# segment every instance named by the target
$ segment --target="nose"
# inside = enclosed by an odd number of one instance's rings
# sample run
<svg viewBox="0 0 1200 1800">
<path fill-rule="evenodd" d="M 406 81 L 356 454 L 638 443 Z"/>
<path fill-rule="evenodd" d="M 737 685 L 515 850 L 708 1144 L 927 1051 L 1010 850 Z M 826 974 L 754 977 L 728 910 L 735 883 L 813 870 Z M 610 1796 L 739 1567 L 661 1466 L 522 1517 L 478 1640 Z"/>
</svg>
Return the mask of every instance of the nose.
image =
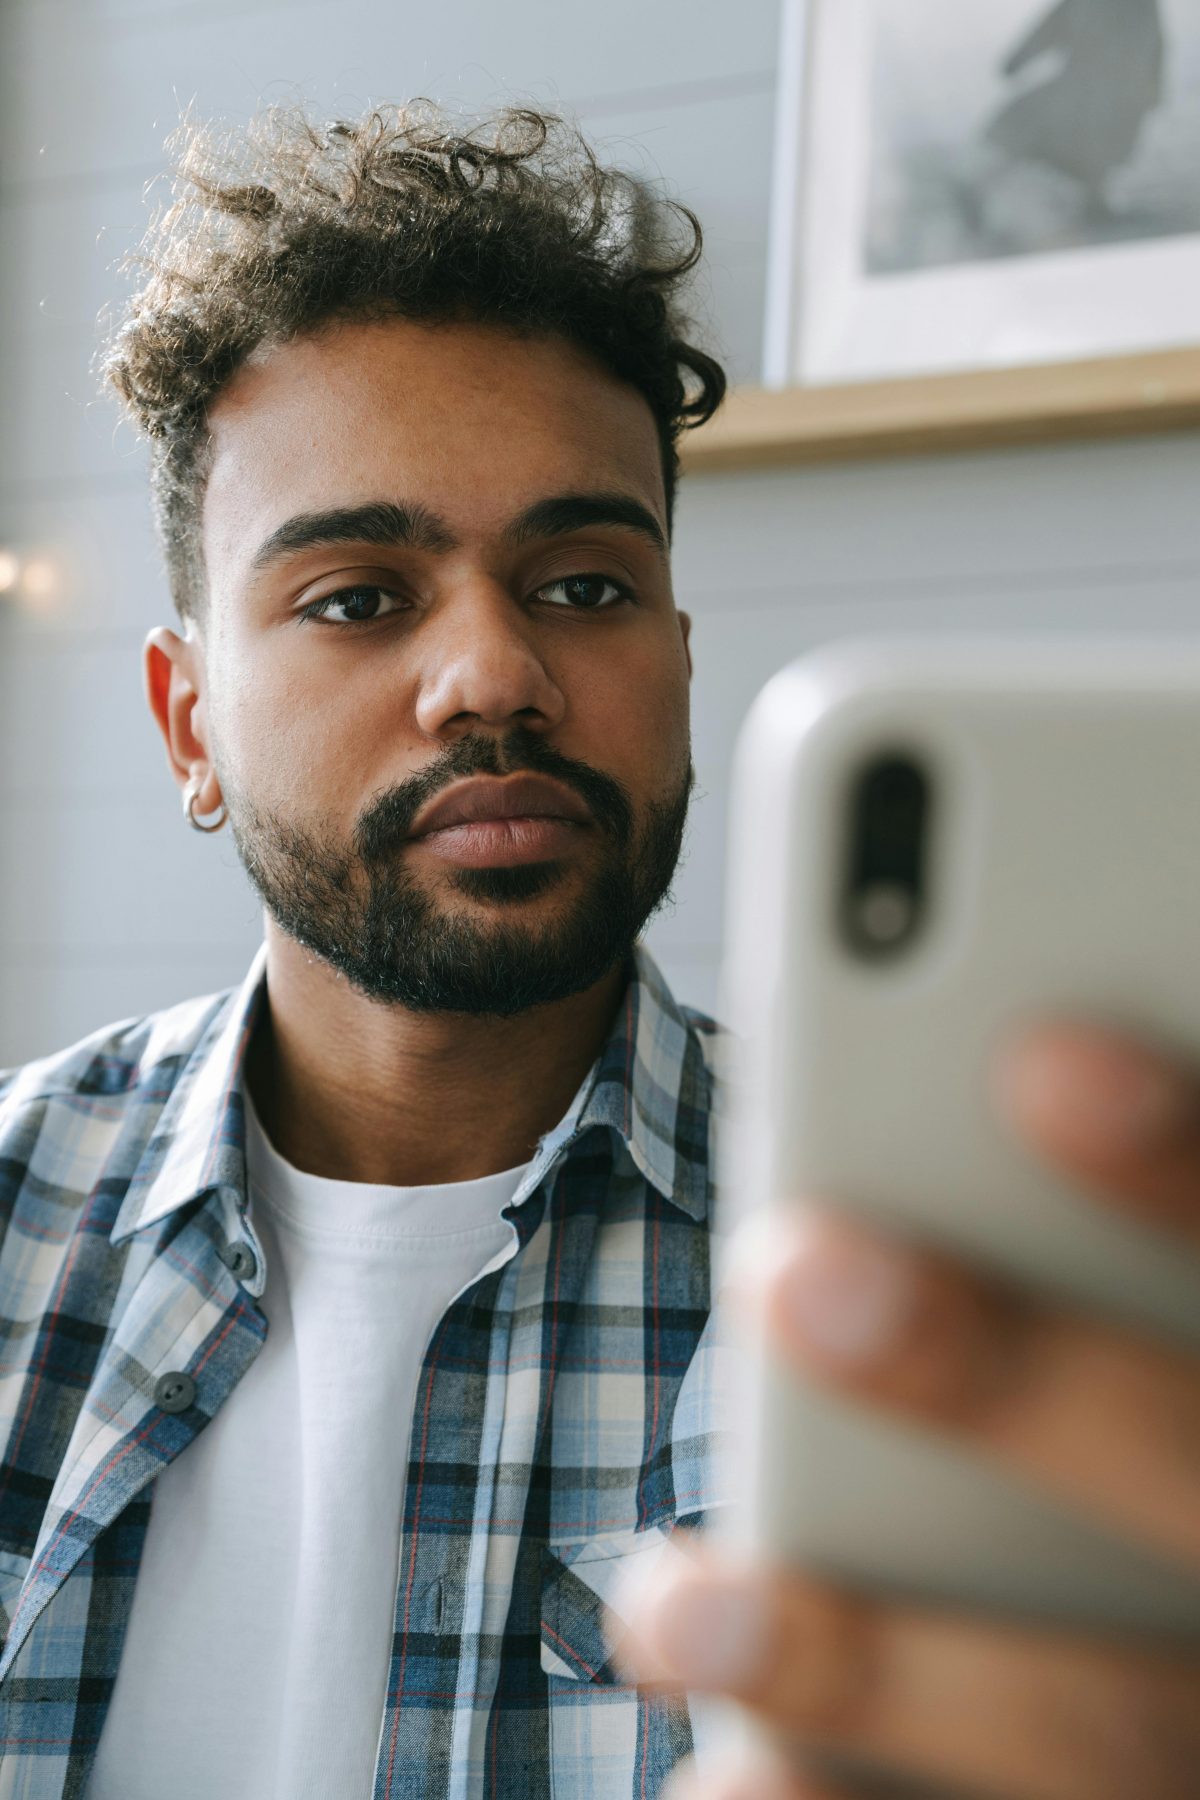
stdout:
<svg viewBox="0 0 1200 1800">
<path fill-rule="evenodd" d="M 455 738 L 484 724 L 508 729 L 515 720 L 528 726 L 548 728 L 561 722 L 567 700 L 546 665 L 534 625 L 509 593 L 497 582 L 481 579 L 463 585 L 428 620 L 422 636 L 422 652 L 416 708 L 418 726 L 428 737 Z"/>
</svg>

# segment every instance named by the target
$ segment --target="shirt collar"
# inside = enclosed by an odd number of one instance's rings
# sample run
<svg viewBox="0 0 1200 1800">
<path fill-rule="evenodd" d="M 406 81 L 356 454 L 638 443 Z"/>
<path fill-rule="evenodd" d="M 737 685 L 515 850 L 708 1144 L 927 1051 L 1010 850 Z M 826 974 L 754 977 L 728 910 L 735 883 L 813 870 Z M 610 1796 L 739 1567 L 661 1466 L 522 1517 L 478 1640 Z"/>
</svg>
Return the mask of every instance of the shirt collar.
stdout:
<svg viewBox="0 0 1200 1800">
<path fill-rule="evenodd" d="M 623 1141 L 640 1173 L 667 1199 L 698 1220 L 707 1215 L 710 1191 L 710 1122 L 712 1110 L 712 1080 L 696 1030 L 676 1002 L 658 966 L 643 945 L 634 947 L 629 982 L 604 1048 L 585 1085 L 578 1129 L 605 1124 Z"/>
<path fill-rule="evenodd" d="M 696 1219 L 706 1217 L 711 1189 L 709 1145 L 711 1079 L 699 1039 L 648 951 L 639 943 L 632 952 L 627 986 L 604 1048 L 581 1085 L 564 1120 L 543 1141 L 516 1198 L 523 1201 L 576 1138 L 594 1126 L 606 1127 L 622 1141 L 639 1171 L 664 1197 Z M 221 1188 L 238 1214 L 247 1208 L 243 1087 L 247 1049 L 266 997 L 266 941 L 260 945 L 242 982 L 212 1012 L 178 1074 L 121 1205 L 110 1237 L 114 1245 L 212 1190 Z M 162 1069 L 149 1070 L 148 1082 L 161 1083 Z"/>
</svg>

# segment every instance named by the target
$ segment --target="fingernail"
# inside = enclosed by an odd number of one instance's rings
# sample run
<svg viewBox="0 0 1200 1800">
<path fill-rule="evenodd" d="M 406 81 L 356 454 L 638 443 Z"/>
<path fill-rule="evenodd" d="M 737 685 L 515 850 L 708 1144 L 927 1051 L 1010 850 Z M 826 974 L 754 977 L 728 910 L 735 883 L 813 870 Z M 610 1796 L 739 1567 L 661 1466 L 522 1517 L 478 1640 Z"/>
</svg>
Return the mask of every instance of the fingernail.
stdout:
<svg viewBox="0 0 1200 1800">
<path fill-rule="evenodd" d="M 1095 1145 L 1115 1149 L 1132 1149 L 1165 1141 L 1178 1131 L 1197 1104 L 1192 1086 L 1169 1068 L 1109 1041 L 1073 1036 L 1069 1040 L 1048 1034 L 1027 1038 L 1001 1052 L 996 1075 L 1001 1101 L 1021 1122 L 1067 1130 Z"/>
<path fill-rule="evenodd" d="M 765 1652 L 766 1628 L 761 1603 L 743 1579 L 704 1572 L 686 1566 L 662 1570 L 641 1592 L 629 1626 L 643 1648 L 659 1666 L 663 1679 L 676 1681 L 685 1686 L 721 1689 L 751 1679 Z"/>
<path fill-rule="evenodd" d="M 894 1342 L 912 1309 L 916 1286 L 910 1259 L 901 1251 L 891 1249 L 838 1222 L 813 1220 L 805 1227 L 799 1247 L 784 1278 L 783 1302 L 791 1325 L 807 1347 L 821 1357 L 847 1366 L 870 1361 Z"/>
</svg>

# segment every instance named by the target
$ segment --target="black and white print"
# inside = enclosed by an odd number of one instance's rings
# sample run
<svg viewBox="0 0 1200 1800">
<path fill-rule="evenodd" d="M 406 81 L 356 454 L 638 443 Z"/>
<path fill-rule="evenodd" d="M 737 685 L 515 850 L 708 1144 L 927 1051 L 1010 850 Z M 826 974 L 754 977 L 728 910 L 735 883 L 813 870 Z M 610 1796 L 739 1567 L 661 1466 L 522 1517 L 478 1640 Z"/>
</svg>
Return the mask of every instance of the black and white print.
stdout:
<svg viewBox="0 0 1200 1800">
<path fill-rule="evenodd" d="M 922 0 L 871 0 L 870 174 L 861 263 L 866 274 L 882 277 L 963 264 L 1160 239 L 1200 232 L 1200 0 Z"/>
</svg>

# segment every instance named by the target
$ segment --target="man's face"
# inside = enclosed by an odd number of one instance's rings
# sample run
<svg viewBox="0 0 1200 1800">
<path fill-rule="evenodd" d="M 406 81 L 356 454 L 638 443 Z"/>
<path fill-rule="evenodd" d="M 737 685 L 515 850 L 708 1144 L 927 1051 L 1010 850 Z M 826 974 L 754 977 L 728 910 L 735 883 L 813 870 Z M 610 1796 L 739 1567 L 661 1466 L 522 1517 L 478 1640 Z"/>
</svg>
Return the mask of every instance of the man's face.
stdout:
<svg viewBox="0 0 1200 1800">
<path fill-rule="evenodd" d="M 344 323 L 252 358 L 212 407 L 213 462 L 202 517 L 210 597 L 200 715 L 241 859 L 275 922 L 372 999 L 421 1011 L 507 1015 L 584 991 L 611 970 L 666 894 L 679 856 L 690 788 L 688 621 L 674 609 L 660 452 L 652 415 L 640 394 L 558 339 L 520 339 L 489 326 Z M 431 805 L 454 800 L 466 777 L 508 778 L 519 770 L 558 782 L 567 820 L 422 831 Z M 311 516 L 362 508 L 362 518 L 314 541 Z"/>
</svg>

